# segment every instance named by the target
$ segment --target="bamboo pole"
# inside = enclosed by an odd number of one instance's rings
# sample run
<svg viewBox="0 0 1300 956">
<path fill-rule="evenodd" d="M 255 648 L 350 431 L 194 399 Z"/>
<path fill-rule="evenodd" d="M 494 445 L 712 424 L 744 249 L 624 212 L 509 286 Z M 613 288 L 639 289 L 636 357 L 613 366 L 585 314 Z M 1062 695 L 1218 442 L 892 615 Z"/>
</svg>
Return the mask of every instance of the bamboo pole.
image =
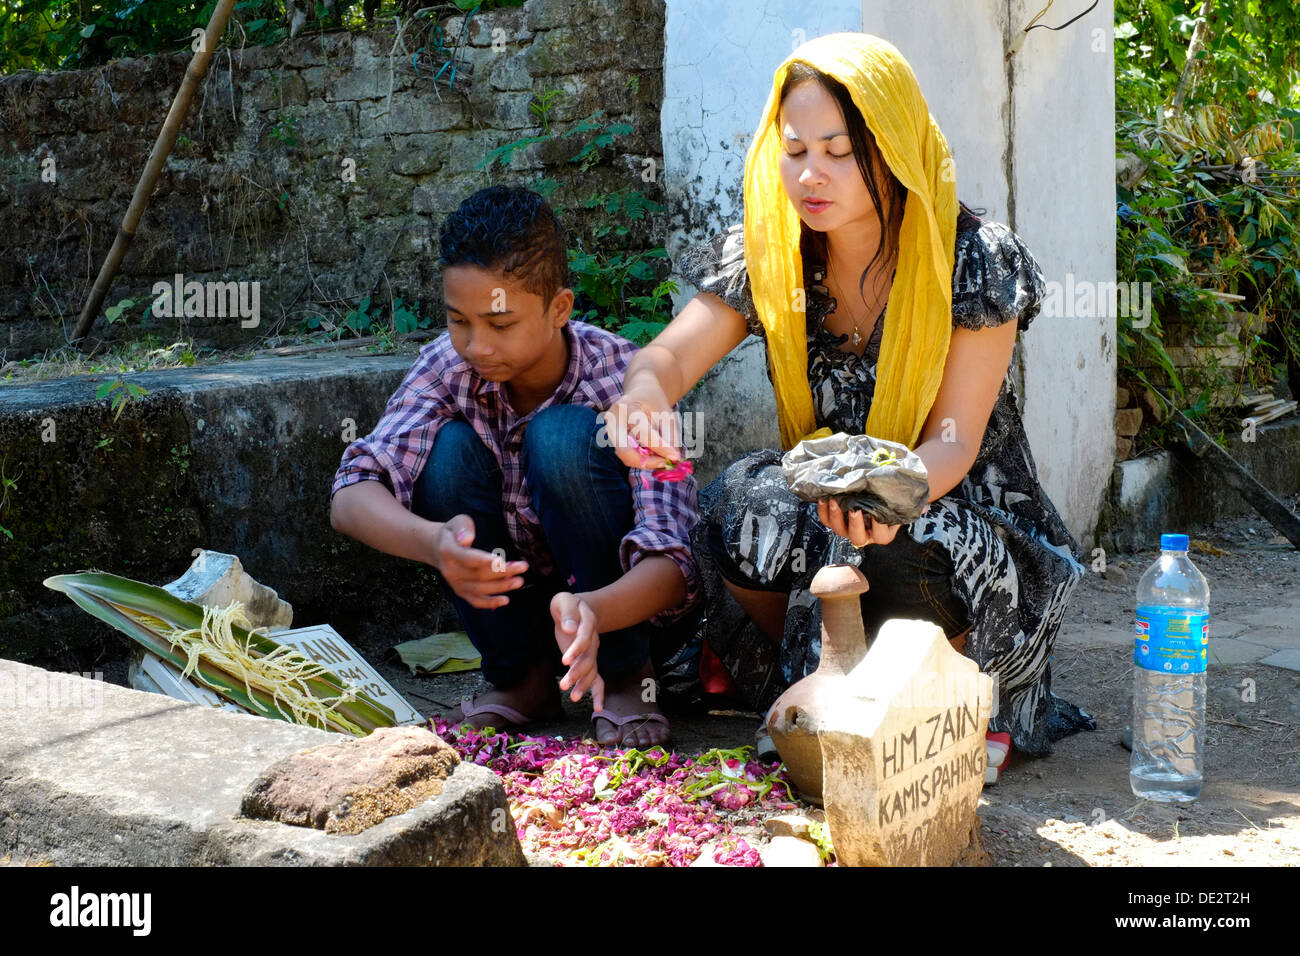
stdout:
<svg viewBox="0 0 1300 956">
<path fill-rule="evenodd" d="M 88 334 L 107 294 L 110 285 L 133 239 L 140 220 L 149 203 L 164 165 L 174 145 L 198 84 L 206 74 L 216 44 L 224 32 L 236 0 L 219 0 L 202 39 L 187 68 L 185 76 L 157 138 L 111 248 L 84 305 L 72 337 L 72 343 L 78 343 Z"/>
<path fill-rule="evenodd" d="M 1203 0 L 1188 48 L 1184 67 L 1180 75 L 1171 107 L 1175 113 L 1181 112 L 1184 99 L 1195 86 L 1197 72 L 1200 65 L 1196 55 L 1204 48 L 1209 31 L 1208 22 L 1213 6 L 1212 0 Z"/>
<path fill-rule="evenodd" d="M 1174 419 L 1183 426 L 1186 436 L 1185 442 L 1190 451 L 1199 458 L 1207 457 L 1218 469 L 1219 476 L 1278 531 L 1300 550 L 1300 517 L 1292 513 L 1286 504 L 1275 496 L 1229 453 L 1172 403 L 1168 396 L 1153 388 L 1156 394 L 1172 411 Z"/>
<path fill-rule="evenodd" d="M 1199 64 L 1197 53 L 1205 47 L 1209 30 L 1208 21 L 1213 8 L 1213 0 L 1203 0 L 1188 48 L 1186 59 L 1178 81 L 1168 118 L 1161 107 L 1157 117 L 1157 130 L 1163 129 L 1167 119 L 1181 112 L 1184 99 L 1194 87 Z M 1132 191 L 1145 175 L 1151 164 L 1150 160 L 1142 163 L 1136 172 L 1129 176 L 1125 186 Z"/>
</svg>

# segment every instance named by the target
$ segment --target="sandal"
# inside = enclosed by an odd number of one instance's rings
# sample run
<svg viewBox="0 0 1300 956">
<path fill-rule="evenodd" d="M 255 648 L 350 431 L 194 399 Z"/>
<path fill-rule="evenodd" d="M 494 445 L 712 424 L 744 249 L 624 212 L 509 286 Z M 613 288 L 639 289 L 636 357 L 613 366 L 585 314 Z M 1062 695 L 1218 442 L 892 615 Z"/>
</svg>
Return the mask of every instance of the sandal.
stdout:
<svg viewBox="0 0 1300 956">
<path fill-rule="evenodd" d="M 466 723 L 471 718 L 479 717 L 486 714 L 493 714 L 502 717 L 506 722 L 496 722 L 486 725 L 498 730 L 513 731 L 522 729 L 531 724 L 557 719 L 563 714 L 562 706 L 558 705 L 544 714 L 531 717 L 503 703 L 492 703 L 476 704 L 477 694 L 462 700 L 460 704 L 462 718 L 461 723 Z"/>
<path fill-rule="evenodd" d="M 626 736 L 626 728 L 628 724 L 637 724 L 630 729 L 635 730 L 647 723 L 658 722 L 669 728 L 669 720 L 661 713 L 640 713 L 623 716 L 617 715 L 607 708 L 598 713 L 592 712 L 593 731 L 596 720 L 603 719 L 614 725 L 619 732 L 619 741 L 615 744 L 607 744 L 603 746 L 613 746 L 617 747 L 626 746 L 623 742 Z M 666 740 L 660 744 L 652 745 L 666 747 L 669 741 Z"/>
</svg>

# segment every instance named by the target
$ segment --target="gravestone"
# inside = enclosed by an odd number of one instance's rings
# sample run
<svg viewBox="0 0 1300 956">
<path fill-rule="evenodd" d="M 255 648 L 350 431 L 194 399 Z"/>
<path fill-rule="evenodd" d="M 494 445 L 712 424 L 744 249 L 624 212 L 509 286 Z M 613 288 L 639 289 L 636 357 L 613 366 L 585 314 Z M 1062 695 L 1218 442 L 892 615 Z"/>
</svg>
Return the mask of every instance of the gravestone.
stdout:
<svg viewBox="0 0 1300 956">
<path fill-rule="evenodd" d="M 898 619 L 885 622 L 862 661 L 846 676 L 842 690 L 826 708 L 818 734 L 822 744 L 824 801 L 831 839 L 840 865 L 950 866 L 967 846 L 978 823 L 976 808 L 984 782 L 986 759 L 985 734 L 993 703 L 993 682 L 974 662 L 953 650 L 940 627 L 928 622 Z"/>
</svg>

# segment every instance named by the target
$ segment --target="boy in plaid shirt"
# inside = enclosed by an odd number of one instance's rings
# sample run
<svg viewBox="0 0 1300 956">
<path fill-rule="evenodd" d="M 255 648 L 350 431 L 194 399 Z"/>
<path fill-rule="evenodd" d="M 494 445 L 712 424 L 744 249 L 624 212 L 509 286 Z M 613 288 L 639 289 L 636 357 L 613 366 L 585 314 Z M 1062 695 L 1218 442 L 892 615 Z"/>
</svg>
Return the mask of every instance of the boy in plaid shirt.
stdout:
<svg viewBox="0 0 1300 956">
<path fill-rule="evenodd" d="M 645 747 L 668 741 L 668 724 L 646 689 L 654 678 L 650 644 L 675 622 L 685 623 L 699 595 L 688 535 L 697 517 L 695 480 L 659 481 L 621 464 L 605 435 L 600 416 L 622 393 L 623 370 L 637 346 L 603 330 L 569 318 L 573 306 L 563 228 L 543 198 L 527 190 L 494 185 L 467 198 L 442 226 L 441 247 L 448 332 L 424 348 L 372 433 L 346 448 L 331 493 L 331 526 L 379 550 L 432 565 L 479 653 L 490 690 L 465 700 L 449 719 L 502 729 L 556 716 L 560 707 L 554 677 L 568 666 L 559 686 L 576 701 L 591 689 L 597 740 L 608 745 Z"/>
</svg>

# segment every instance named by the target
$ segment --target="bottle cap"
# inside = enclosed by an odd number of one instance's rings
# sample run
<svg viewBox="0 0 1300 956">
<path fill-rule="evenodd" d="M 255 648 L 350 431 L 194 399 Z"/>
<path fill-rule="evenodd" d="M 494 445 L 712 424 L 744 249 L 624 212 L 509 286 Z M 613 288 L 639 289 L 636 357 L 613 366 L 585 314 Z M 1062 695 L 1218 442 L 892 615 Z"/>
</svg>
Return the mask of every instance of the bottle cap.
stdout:
<svg viewBox="0 0 1300 956">
<path fill-rule="evenodd" d="M 1160 543 L 1161 550 L 1172 551 L 1187 551 L 1189 544 L 1189 537 L 1185 534 L 1161 534 Z"/>
</svg>

